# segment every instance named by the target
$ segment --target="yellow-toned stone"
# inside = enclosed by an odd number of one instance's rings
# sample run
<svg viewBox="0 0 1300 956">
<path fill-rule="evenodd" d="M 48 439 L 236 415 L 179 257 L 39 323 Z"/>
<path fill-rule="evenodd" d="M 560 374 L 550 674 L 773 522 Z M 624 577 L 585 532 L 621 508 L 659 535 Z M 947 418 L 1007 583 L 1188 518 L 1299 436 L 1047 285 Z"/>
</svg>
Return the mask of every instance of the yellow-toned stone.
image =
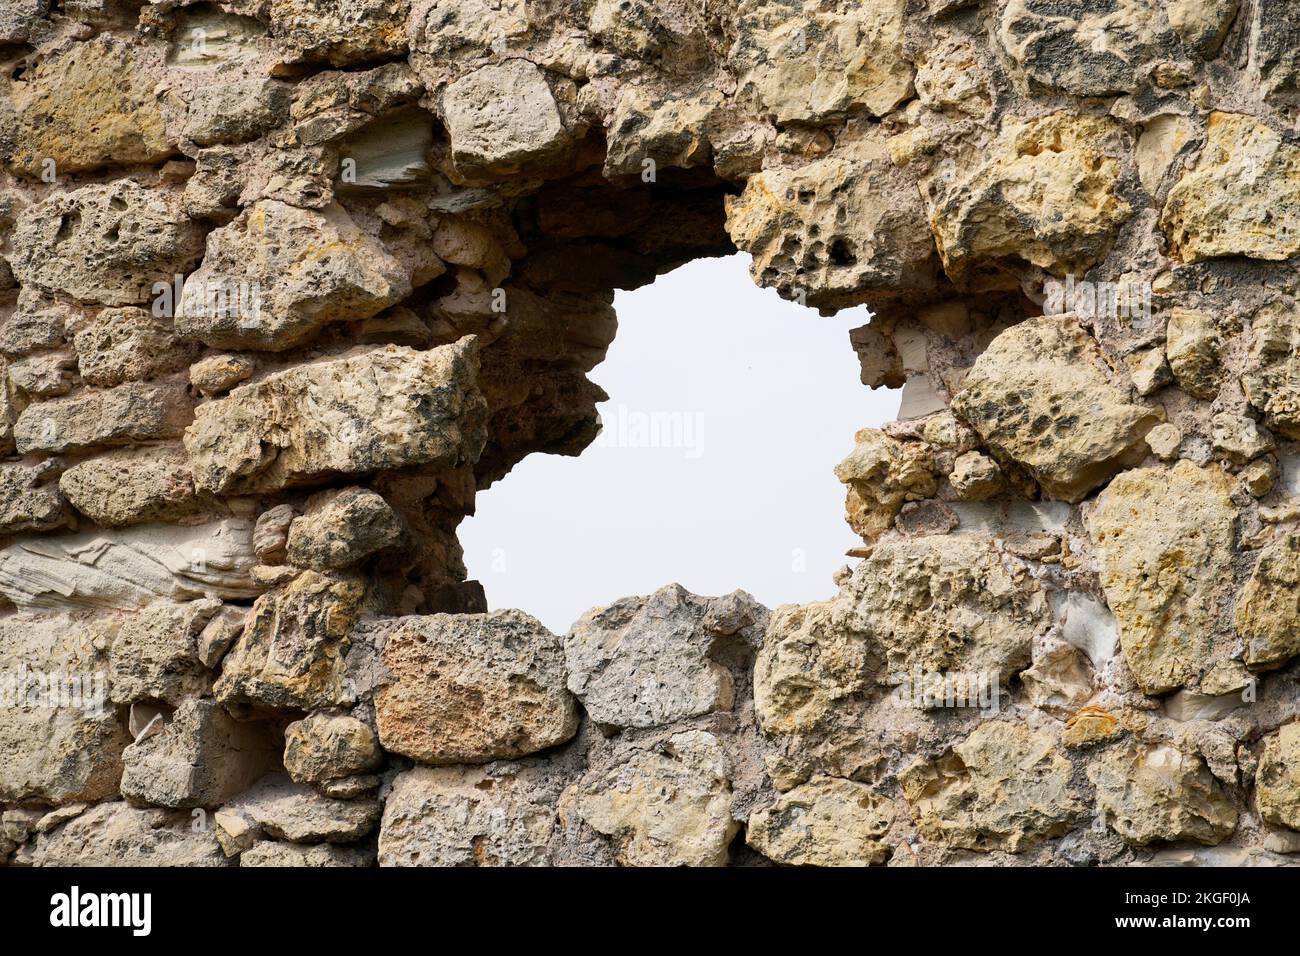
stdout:
<svg viewBox="0 0 1300 956">
<path fill-rule="evenodd" d="M 738 49 L 734 61 L 741 74 L 741 90 L 750 90 L 761 108 L 772 115 L 777 123 L 818 122 L 856 112 L 885 115 L 905 100 L 912 91 L 913 67 L 904 57 L 903 40 L 905 0 L 883 0 L 868 4 L 839 3 L 825 4 L 809 1 L 801 9 L 753 2 L 741 6 Z"/>
<path fill-rule="evenodd" d="M 1284 141 L 1280 133 L 1252 117 L 1231 113 L 1215 112 L 1209 117 L 1205 146 L 1195 168 L 1184 175 L 1170 192 L 1160 220 L 1172 256 L 1188 263 L 1215 257 L 1239 255 L 1262 260 L 1284 261 L 1300 252 L 1300 148 Z"/>
<path fill-rule="evenodd" d="M 1050 733 L 1005 721 L 988 721 L 936 761 L 917 760 L 899 775 L 899 782 L 923 838 L 945 846 L 988 852 L 996 849 L 1018 854 L 1043 839 L 1065 834 L 1085 808 L 1071 783 L 1072 769 Z"/>
<path fill-rule="evenodd" d="M 880 864 L 889 858 L 890 848 L 882 839 L 896 816 L 893 802 L 860 783 L 822 776 L 780 795 L 772 805 L 752 814 L 748 822 L 746 841 L 752 848 L 778 863 L 803 866 L 866 866 Z"/>
<path fill-rule="evenodd" d="M 1279 666 L 1300 652 L 1300 535 L 1288 534 L 1263 550 L 1255 567 L 1236 604 L 1234 625 L 1246 643 L 1245 662 L 1251 667 L 1266 668 Z"/>
<path fill-rule="evenodd" d="M 1031 121 L 1008 120 L 990 147 L 972 154 L 955 173 L 942 169 L 921 182 L 928 204 L 930 223 L 948 276 L 971 287 L 1000 287 L 1014 284 L 1001 273 L 1002 260 L 1021 260 L 1059 275 L 1082 272 L 1106 256 L 1119 226 L 1129 218 L 1133 210 L 1117 193 L 1121 128 L 1114 120 L 1059 112 Z"/>
<path fill-rule="evenodd" d="M 1231 500 L 1233 481 L 1216 467 L 1203 468 L 1182 460 L 1172 468 L 1139 468 L 1120 475 L 1103 491 L 1086 522 L 1100 562 L 1100 578 L 1110 609 L 1118 620 L 1123 655 L 1144 693 L 1159 694 L 1181 687 L 1197 676 L 1208 662 L 1221 611 L 1231 601 L 1231 580 L 1223 570 L 1233 552 L 1236 511 Z"/>
<path fill-rule="evenodd" d="M 106 32 L 91 41 L 71 45 L 63 51 L 40 61 L 28 77 L 13 83 L 10 90 L 17 120 L 16 141 L 10 164 L 17 171 L 34 176 L 45 172 L 45 160 L 54 160 L 56 175 L 95 169 L 103 166 L 159 162 L 175 151 L 166 134 L 163 116 L 153 92 L 156 81 L 143 69 L 128 40 Z"/>
</svg>

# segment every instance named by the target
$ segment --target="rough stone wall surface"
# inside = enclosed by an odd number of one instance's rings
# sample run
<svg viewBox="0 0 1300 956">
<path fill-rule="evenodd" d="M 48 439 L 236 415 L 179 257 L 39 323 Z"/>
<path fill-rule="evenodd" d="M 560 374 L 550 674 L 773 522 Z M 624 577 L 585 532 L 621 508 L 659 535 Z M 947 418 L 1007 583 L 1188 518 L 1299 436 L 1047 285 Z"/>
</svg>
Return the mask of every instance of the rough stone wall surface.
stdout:
<svg viewBox="0 0 1300 956">
<path fill-rule="evenodd" d="M 1300 295 L 1300 4 L 1295 0 L 539 0 L 0 0 L 0 862 L 15 865 L 883 865 L 1288 864 L 1300 850 Z M 900 420 L 860 432 L 840 466 L 849 524 L 864 540 L 824 601 L 768 611 L 744 593 L 702 598 L 674 585 L 597 608 L 557 636 L 520 609 L 488 613 L 455 537 L 477 494 L 531 452 L 577 454 L 596 436 L 602 391 L 587 379 L 616 332 L 612 297 L 678 265 L 738 249 L 751 255 L 754 281 L 824 313 L 868 303 L 874 318 L 851 334 L 866 387 L 903 387 Z"/>
</svg>

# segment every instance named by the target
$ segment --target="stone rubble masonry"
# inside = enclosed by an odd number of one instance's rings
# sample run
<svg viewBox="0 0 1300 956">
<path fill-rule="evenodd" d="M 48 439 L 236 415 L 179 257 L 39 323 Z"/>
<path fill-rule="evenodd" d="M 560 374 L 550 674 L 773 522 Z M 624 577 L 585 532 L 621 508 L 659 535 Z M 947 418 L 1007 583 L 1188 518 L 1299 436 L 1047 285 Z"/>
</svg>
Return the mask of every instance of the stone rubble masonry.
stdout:
<svg viewBox="0 0 1300 956">
<path fill-rule="evenodd" d="M 1300 148 L 1293 134 L 1300 93 L 1296 0 L 872 0 L 605 0 L 557 5 L 510 0 L 297 0 L 66 4 L 0 1 L 0 865 L 353 866 L 998 866 L 1288 863 L 1300 852 Z M 754 281 L 795 304 L 825 315 L 868 305 L 871 317 L 848 334 L 866 388 L 902 388 L 900 419 L 842 436 L 846 522 L 860 541 L 819 600 L 769 610 L 744 591 L 704 597 L 675 584 L 605 602 L 555 634 L 522 609 L 496 609 L 467 570 L 456 532 L 478 495 L 531 453 L 577 455 L 597 437 L 603 390 L 589 379 L 617 332 L 613 298 L 693 259 L 746 252 Z"/>
</svg>

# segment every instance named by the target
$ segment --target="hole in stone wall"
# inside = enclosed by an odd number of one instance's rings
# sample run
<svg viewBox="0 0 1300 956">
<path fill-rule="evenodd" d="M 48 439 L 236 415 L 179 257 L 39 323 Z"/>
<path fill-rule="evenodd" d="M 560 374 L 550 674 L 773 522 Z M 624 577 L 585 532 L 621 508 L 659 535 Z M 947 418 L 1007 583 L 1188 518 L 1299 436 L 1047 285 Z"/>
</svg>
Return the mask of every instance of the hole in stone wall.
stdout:
<svg viewBox="0 0 1300 956">
<path fill-rule="evenodd" d="M 896 418 L 901 394 L 864 386 L 847 330 L 866 324 L 869 312 L 858 307 L 828 319 L 756 286 L 748 274 L 748 255 L 696 260 L 637 290 L 616 295 L 619 330 L 606 359 L 589 376 L 611 395 L 600 407 L 603 434 L 577 458 L 533 454 L 477 498 L 477 513 L 460 526 L 470 576 L 483 582 L 490 608 L 521 608 L 561 634 L 589 608 L 676 582 L 699 594 L 714 595 L 742 588 L 767 605 L 823 599 L 835 593 L 831 575 L 860 540 L 843 521 L 844 490 L 831 471 L 853 447 L 854 431 Z"/>
</svg>

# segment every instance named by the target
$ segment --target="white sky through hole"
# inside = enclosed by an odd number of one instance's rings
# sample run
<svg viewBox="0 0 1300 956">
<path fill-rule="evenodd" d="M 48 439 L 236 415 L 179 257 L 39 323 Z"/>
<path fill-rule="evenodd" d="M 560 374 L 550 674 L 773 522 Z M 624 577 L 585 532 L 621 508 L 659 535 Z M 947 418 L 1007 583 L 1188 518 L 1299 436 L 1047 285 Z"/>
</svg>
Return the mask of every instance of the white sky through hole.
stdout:
<svg viewBox="0 0 1300 956">
<path fill-rule="evenodd" d="M 482 581 L 490 608 L 520 608 L 562 634 L 589 608 L 676 582 L 699 595 L 719 595 L 741 587 L 767 606 L 827 598 L 836 590 L 830 576 L 859 541 L 843 521 L 844 490 L 831 470 L 852 449 L 855 430 L 896 418 L 900 392 L 863 386 L 847 331 L 866 322 L 869 312 L 861 307 L 828 319 L 755 286 L 748 274 L 749 256 L 696 260 L 642 288 L 617 294 L 618 333 L 605 361 L 589 375 L 611 395 L 600 409 L 606 432 L 578 458 L 533 454 L 477 498 L 477 513 L 460 526 L 470 577 Z M 656 437 L 674 447 L 646 447 Z"/>
</svg>

